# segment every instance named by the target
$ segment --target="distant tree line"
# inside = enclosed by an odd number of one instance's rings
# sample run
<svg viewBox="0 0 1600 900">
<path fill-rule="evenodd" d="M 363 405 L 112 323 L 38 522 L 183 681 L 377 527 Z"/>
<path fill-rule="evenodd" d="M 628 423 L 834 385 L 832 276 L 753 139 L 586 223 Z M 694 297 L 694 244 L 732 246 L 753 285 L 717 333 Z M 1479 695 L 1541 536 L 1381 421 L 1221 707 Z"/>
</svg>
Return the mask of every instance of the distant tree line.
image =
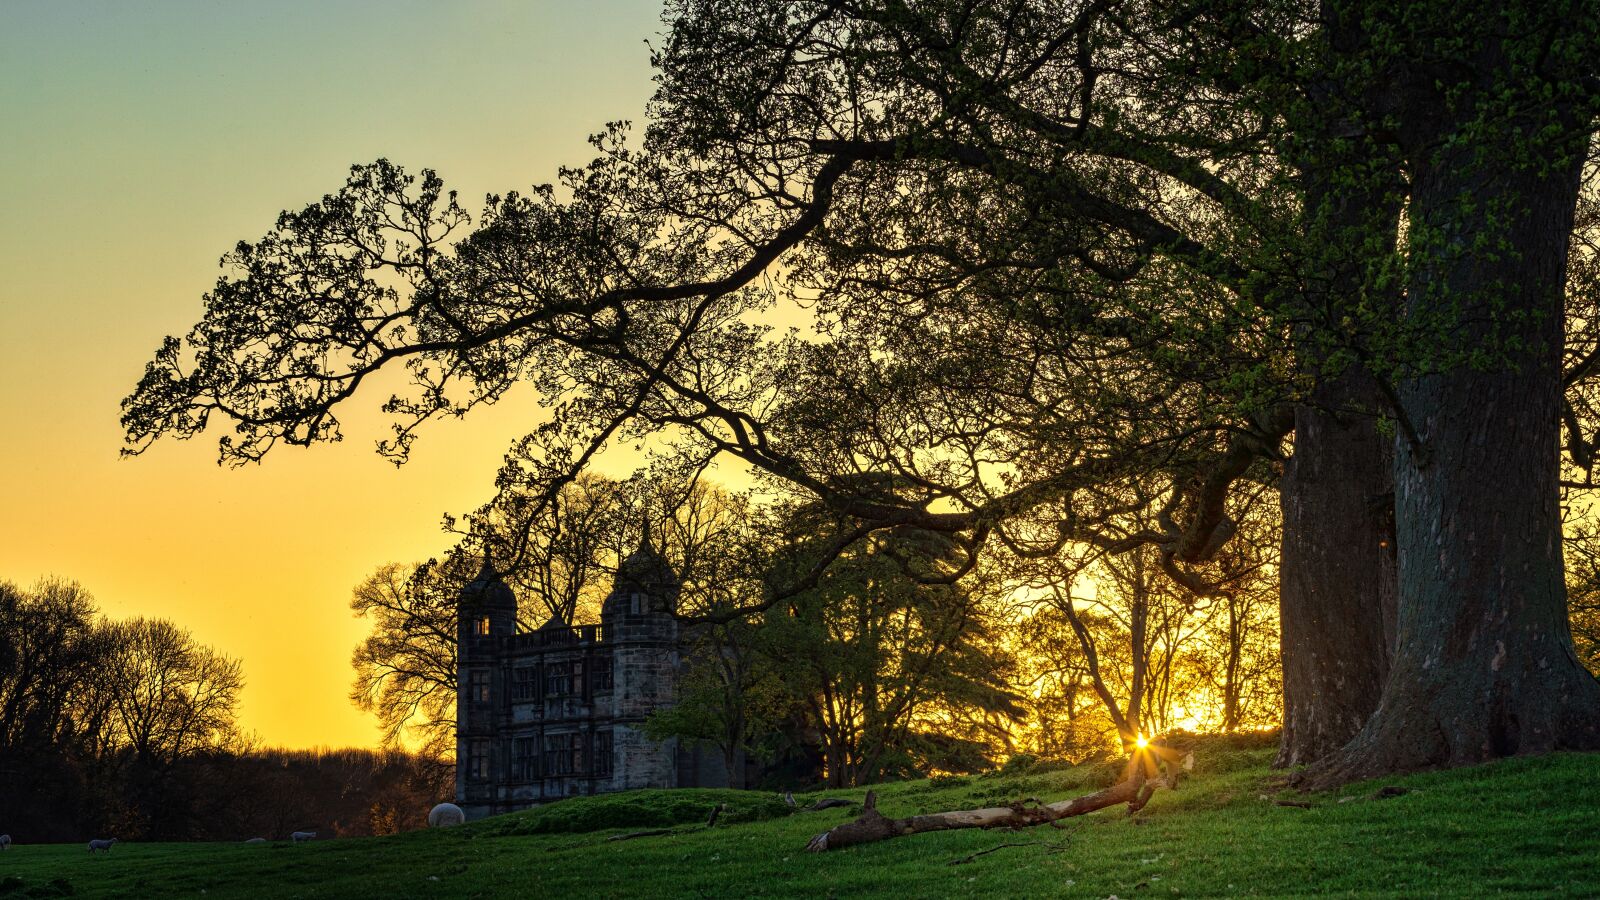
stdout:
<svg viewBox="0 0 1600 900">
<path fill-rule="evenodd" d="M 329 833 L 361 834 L 420 827 L 430 805 L 447 794 L 448 770 L 430 758 L 392 751 L 288 751 L 261 748 L 238 727 L 237 706 L 244 682 L 239 661 L 200 643 L 180 626 L 163 619 L 112 620 L 100 614 L 91 595 L 75 582 L 50 578 L 25 589 L 0 581 L 0 829 L 20 842 L 64 841 L 112 835 L 128 840 L 241 839 L 254 836 L 281 837 L 296 828 L 317 828 Z"/>
</svg>

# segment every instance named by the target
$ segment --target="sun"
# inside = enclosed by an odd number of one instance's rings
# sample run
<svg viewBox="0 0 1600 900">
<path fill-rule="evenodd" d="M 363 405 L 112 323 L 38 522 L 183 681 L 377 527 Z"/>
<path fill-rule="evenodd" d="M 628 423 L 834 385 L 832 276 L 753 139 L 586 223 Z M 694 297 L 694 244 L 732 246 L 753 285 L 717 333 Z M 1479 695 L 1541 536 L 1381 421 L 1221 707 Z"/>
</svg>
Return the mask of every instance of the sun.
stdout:
<svg viewBox="0 0 1600 900">
<path fill-rule="evenodd" d="M 1149 739 L 1142 735 L 1141 735 L 1136 738 L 1135 745 L 1139 748 L 1143 749 L 1149 747 Z"/>
</svg>

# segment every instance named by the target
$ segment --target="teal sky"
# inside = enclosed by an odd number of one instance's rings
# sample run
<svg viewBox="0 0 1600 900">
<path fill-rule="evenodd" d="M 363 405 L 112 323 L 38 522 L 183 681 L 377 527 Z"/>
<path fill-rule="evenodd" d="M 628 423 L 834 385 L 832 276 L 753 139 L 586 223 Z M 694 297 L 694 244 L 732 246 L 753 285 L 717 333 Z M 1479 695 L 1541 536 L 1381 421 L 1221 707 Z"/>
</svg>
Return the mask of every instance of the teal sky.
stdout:
<svg viewBox="0 0 1600 900">
<path fill-rule="evenodd" d="M 383 429 L 372 398 L 350 419 L 344 444 L 307 451 L 286 448 L 258 468 L 218 470 L 213 441 L 160 445 L 139 460 L 119 460 L 118 406 L 164 334 L 184 332 L 197 318 L 219 256 L 238 240 L 260 237 L 281 209 L 303 205 L 340 186 L 349 165 L 385 156 L 411 169 L 435 167 L 475 213 L 484 194 L 554 180 L 556 165 L 589 159 L 585 137 L 615 118 L 639 120 L 652 87 L 646 43 L 659 29 L 659 3 L 648 0 L 565 2 L 7 2 L 0 6 L 0 437 L 0 578 L 26 584 L 45 574 L 77 578 L 115 615 L 168 616 L 246 664 L 245 724 L 269 743 L 297 746 L 371 743 L 376 731 L 347 701 L 350 651 L 365 629 L 345 608 L 351 586 L 383 562 L 421 559 L 448 546 L 438 519 L 483 502 L 506 444 L 532 422 L 528 397 L 427 431 L 413 463 L 398 471 L 371 452 Z"/>
</svg>

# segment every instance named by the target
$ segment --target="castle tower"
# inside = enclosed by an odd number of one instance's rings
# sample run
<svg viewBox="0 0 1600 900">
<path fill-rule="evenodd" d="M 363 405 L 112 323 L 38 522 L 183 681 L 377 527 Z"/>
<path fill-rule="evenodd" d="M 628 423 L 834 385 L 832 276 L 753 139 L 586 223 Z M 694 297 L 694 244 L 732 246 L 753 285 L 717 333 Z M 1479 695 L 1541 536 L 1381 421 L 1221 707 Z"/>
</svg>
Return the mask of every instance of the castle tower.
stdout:
<svg viewBox="0 0 1600 900">
<path fill-rule="evenodd" d="M 676 740 L 654 743 L 642 731 L 643 723 L 650 713 L 673 702 L 678 662 L 678 623 L 674 615 L 681 586 L 680 579 L 652 544 L 647 522 L 638 548 L 619 565 L 614 586 L 602 607 L 601 620 L 606 640 L 613 645 L 614 673 L 613 790 L 643 787 L 673 787 L 677 785 Z"/>
<path fill-rule="evenodd" d="M 496 785 L 509 763 L 506 749 L 497 738 L 497 730 L 507 708 L 506 681 L 501 670 L 505 650 L 516 632 L 517 602 L 514 594 L 486 556 L 478 576 L 463 589 L 458 604 L 456 771 L 456 801 L 471 820 L 495 812 Z"/>
</svg>

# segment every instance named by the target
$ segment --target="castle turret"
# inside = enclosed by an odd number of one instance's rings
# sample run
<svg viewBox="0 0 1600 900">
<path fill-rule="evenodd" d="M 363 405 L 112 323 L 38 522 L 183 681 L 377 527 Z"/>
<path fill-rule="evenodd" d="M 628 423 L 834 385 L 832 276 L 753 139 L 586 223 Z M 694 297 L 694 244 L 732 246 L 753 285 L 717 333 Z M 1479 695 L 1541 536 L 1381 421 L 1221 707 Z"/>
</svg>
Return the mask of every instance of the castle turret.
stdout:
<svg viewBox="0 0 1600 900">
<path fill-rule="evenodd" d="M 673 616 L 682 583 L 666 559 L 654 548 L 647 523 L 638 548 L 623 561 L 617 571 L 613 589 L 602 605 L 601 619 L 611 635 L 611 626 L 630 629 L 636 637 L 676 637 L 676 620 Z"/>
<path fill-rule="evenodd" d="M 613 788 L 676 786 L 676 740 L 655 744 L 644 735 L 641 725 L 651 712 L 672 703 L 678 664 L 678 623 L 674 615 L 681 586 L 678 576 L 653 545 L 647 523 L 639 547 L 619 565 L 613 589 L 602 605 L 601 621 L 607 641 L 613 645 L 615 724 L 613 731 Z"/>
<path fill-rule="evenodd" d="M 506 767 L 505 750 L 496 739 L 506 686 L 502 671 L 503 650 L 516 632 L 517 602 L 513 591 L 486 557 L 478 576 L 463 589 L 458 602 L 456 774 L 456 800 L 470 818 L 478 818 L 493 811 L 496 775 Z"/>
<path fill-rule="evenodd" d="M 493 654 L 494 640 L 477 640 L 483 638 L 495 638 L 514 635 L 516 631 L 517 603 L 514 592 L 486 557 L 478 574 L 462 591 L 458 605 L 458 651 L 464 656 L 479 653 Z"/>
</svg>

